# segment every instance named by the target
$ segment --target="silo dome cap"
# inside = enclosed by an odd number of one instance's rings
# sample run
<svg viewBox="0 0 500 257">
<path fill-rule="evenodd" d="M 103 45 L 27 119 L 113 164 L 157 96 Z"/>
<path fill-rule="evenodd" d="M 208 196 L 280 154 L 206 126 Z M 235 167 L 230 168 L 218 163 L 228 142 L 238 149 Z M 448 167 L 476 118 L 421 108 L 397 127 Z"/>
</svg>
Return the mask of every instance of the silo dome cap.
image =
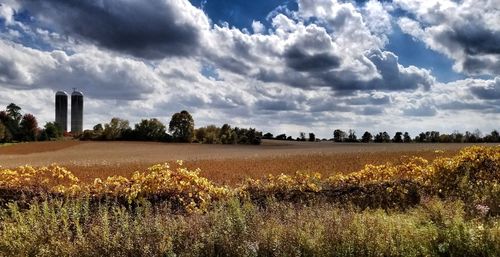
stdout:
<svg viewBox="0 0 500 257">
<path fill-rule="evenodd" d="M 73 91 L 72 94 L 74 96 L 83 96 L 83 93 L 79 91 Z"/>
<path fill-rule="evenodd" d="M 67 96 L 67 93 L 63 91 L 57 91 L 56 94 L 56 96 Z"/>
</svg>

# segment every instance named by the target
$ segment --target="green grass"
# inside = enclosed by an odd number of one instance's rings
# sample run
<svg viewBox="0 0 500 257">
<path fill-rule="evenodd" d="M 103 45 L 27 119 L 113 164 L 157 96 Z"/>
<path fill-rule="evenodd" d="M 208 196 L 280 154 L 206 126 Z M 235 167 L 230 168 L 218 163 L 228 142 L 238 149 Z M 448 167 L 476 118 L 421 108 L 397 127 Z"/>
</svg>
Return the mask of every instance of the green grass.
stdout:
<svg viewBox="0 0 500 257">
<path fill-rule="evenodd" d="M 24 210 L 14 203 L 0 211 L 0 255 L 5 256 L 500 256 L 500 217 L 480 217 L 468 218 L 462 202 L 444 202 L 440 200 L 426 200 L 420 206 L 404 211 L 364 210 L 348 207 L 341 208 L 327 203 L 318 203 L 308 206 L 279 202 L 270 202 L 264 210 L 251 203 L 232 200 L 219 204 L 204 214 L 182 215 L 172 213 L 168 207 L 152 207 L 146 203 L 133 209 L 111 203 L 92 206 L 87 200 L 65 201 L 54 200 L 32 204 Z"/>
</svg>

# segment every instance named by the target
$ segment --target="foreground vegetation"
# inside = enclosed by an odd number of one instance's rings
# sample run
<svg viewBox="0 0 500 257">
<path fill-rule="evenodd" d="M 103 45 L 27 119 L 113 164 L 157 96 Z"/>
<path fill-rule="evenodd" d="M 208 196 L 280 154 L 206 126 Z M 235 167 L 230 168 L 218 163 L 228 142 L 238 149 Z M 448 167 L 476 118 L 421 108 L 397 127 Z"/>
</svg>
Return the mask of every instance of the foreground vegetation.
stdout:
<svg viewBox="0 0 500 257">
<path fill-rule="evenodd" d="M 368 165 L 361 171 L 345 175 L 340 174 L 324 178 L 319 174 L 311 173 L 271 176 L 261 180 L 250 179 L 237 187 L 220 186 L 199 175 L 199 171 L 186 169 L 181 163 L 156 165 L 144 172 L 137 172 L 130 178 L 117 176 L 84 184 L 68 170 L 55 166 L 44 168 L 23 167 L 0 170 L 1 205 L 0 220 L 0 251 L 5 255 L 38 255 L 121 256 L 126 255 L 161 256 L 500 256 L 500 147 L 470 147 L 451 158 L 439 158 L 431 162 L 416 157 L 400 164 Z"/>
<path fill-rule="evenodd" d="M 340 208 L 330 204 L 306 206 L 275 202 L 268 204 L 266 208 L 261 208 L 252 203 L 233 200 L 218 204 L 205 214 L 179 215 L 172 214 L 168 208 L 153 207 L 148 204 L 132 209 L 112 204 L 93 205 L 86 200 L 64 202 L 59 200 L 32 204 L 27 210 L 20 210 L 19 206 L 11 204 L 1 212 L 0 253 L 6 256 L 500 256 L 500 220 L 496 218 L 470 218 L 464 213 L 465 206 L 460 202 L 445 202 L 433 199 L 423 202 L 420 206 L 406 211 L 362 210 L 355 208 Z"/>
</svg>

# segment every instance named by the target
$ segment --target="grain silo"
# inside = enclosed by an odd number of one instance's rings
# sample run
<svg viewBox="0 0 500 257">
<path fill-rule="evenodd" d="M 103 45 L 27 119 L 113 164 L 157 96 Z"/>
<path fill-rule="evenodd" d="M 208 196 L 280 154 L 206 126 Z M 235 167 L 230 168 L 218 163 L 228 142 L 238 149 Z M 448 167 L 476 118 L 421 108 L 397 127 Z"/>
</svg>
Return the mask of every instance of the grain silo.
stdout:
<svg viewBox="0 0 500 257">
<path fill-rule="evenodd" d="M 83 95 L 81 92 L 74 90 L 74 91 L 71 96 L 71 132 L 74 134 L 80 134 L 83 130 Z"/>
<path fill-rule="evenodd" d="M 58 91 L 57 93 L 56 91 L 55 102 L 55 121 L 59 126 L 65 133 L 67 130 L 67 125 L 68 105 L 68 96 L 66 92 L 62 91 Z"/>
</svg>

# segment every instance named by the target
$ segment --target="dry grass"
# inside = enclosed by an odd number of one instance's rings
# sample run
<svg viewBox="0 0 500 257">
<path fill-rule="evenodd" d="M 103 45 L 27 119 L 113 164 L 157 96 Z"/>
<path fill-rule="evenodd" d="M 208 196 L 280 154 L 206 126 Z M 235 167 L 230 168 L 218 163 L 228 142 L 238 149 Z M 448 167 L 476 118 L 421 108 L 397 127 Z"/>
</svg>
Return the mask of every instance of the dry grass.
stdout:
<svg viewBox="0 0 500 257">
<path fill-rule="evenodd" d="M 466 146 L 462 144 L 337 144 L 329 142 L 318 143 L 266 141 L 263 145 L 257 146 L 178 144 L 172 144 L 137 142 L 91 142 L 63 141 L 61 142 L 44 142 L 19 144 L 0 148 L 0 165 L 4 167 L 14 167 L 27 164 L 34 166 L 42 166 L 54 163 L 67 167 L 83 181 L 92 181 L 96 178 L 105 178 L 113 175 L 130 176 L 134 171 L 139 170 L 143 171 L 151 165 L 180 159 L 185 160 L 185 167 L 202 169 L 202 175 L 217 183 L 233 185 L 240 183 L 247 177 L 260 178 L 269 174 L 292 174 L 298 171 L 311 171 L 329 175 L 340 172 L 347 173 L 360 170 L 365 164 L 382 164 L 387 162 L 398 163 L 407 156 L 419 156 L 431 160 L 439 156 L 450 156 L 456 154 L 458 150 Z"/>
</svg>

